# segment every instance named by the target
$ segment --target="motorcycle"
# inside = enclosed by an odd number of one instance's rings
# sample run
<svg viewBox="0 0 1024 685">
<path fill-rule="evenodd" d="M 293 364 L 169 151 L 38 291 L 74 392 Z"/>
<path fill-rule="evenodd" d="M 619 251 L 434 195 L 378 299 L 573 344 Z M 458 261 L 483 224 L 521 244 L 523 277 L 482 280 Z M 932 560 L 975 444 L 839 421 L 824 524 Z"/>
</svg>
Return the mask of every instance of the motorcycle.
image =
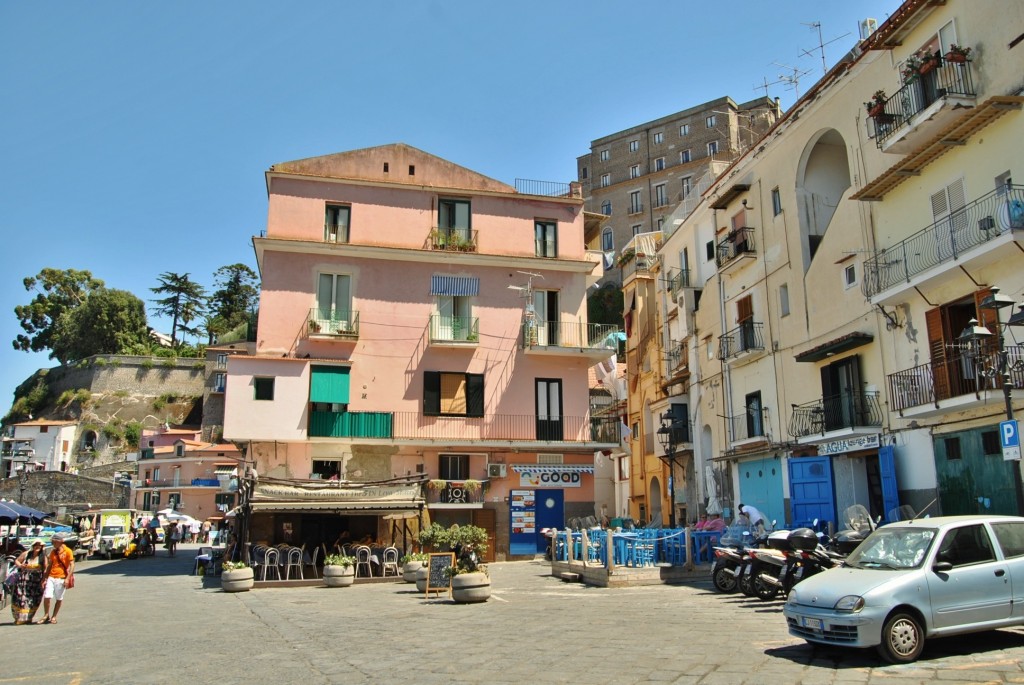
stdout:
<svg viewBox="0 0 1024 685">
<path fill-rule="evenodd" d="M 788 538 L 790 531 L 782 530 L 773 532 L 761 538 L 762 546 L 756 549 L 749 550 L 749 557 L 740 580 L 741 588 L 748 596 L 756 597 L 763 601 L 770 601 L 778 595 L 781 589 L 780 573 L 785 566 L 786 553 L 789 548 Z"/>
<path fill-rule="evenodd" d="M 732 593 L 738 590 L 738 571 L 745 557 L 745 549 L 754 543 L 750 524 L 734 524 L 727 527 L 720 541 L 720 545 L 712 548 L 716 558 L 711 570 L 712 582 L 716 590 L 723 593 Z"/>
</svg>

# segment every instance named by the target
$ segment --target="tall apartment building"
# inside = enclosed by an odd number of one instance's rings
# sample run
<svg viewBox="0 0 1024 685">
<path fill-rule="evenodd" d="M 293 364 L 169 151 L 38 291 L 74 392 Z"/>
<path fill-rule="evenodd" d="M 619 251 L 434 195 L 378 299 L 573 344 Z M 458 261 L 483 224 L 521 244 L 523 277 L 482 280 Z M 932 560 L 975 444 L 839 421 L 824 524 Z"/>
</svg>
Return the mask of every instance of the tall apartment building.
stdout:
<svg viewBox="0 0 1024 685">
<path fill-rule="evenodd" d="M 269 203 L 266 235 L 254 239 L 262 280 L 257 340 L 252 355 L 222 353 L 226 369 L 224 436 L 242 444 L 259 477 L 250 498 L 252 540 L 316 543 L 336 539 L 341 531 L 380 538 L 406 518 L 486 527 L 498 554 L 533 555 L 547 544 L 539 529 L 564 525 L 567 518 L 594 516 L 594 454 L 618 445 L 618 420 L 592 418 L 588 390 L 588 368 L 614 354 L 617 326 L 588 325 L 585 294 L 598 258 L 585 251 L 583 199 L 573 183 L 519 182 L 516 188 L 406 145 L 395 144 L 277 164 L 266 173 Z"/>
<path fill-rule="evenodd" d="M 697 197 L 715 176 L 773 125 L 780 116 L 779 102 L 766 97 L 739 104 L 726 96 L 591 141 L 590 152 L 577 158 L 578 176 L 583 191 L 586 209 L 609 217 L 601 231 L 601 250 L 607 254 L 621 252 L 634 235 L 663 229 L 675 207 L 690 196 Z M 616 262 L 606 261 L 604 281 L 623 281 Z"/>
</svg>

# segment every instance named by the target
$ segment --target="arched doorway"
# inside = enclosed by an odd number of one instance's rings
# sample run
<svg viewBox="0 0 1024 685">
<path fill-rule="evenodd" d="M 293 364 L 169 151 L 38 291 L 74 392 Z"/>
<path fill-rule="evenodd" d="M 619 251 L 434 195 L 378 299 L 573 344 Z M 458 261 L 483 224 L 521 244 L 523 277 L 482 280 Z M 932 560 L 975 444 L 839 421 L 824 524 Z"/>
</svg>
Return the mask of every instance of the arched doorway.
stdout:
<svg viewBox="0 0 1024 685">
<path fill-rule="evenodd" d="M 657 476 L 653 476 L 650 481 L 649 493 L 648 500 L 650 504 L 649 520 L 643 523 L 651 523 L 659 527 L 664 526 L 665 522 L 662 515 L 662 489 L 660 480 Z"/>
<path fill-rule="evenodd" d="M 843 195 L 850 185 L 850 172 L 846 144 L 841 134 L 834 129 L 824 129 L 811 138 L 804 150 L 797 172 L 796 190 L 803 262 L 806 271 L 814 257 Z"/>
</svg>

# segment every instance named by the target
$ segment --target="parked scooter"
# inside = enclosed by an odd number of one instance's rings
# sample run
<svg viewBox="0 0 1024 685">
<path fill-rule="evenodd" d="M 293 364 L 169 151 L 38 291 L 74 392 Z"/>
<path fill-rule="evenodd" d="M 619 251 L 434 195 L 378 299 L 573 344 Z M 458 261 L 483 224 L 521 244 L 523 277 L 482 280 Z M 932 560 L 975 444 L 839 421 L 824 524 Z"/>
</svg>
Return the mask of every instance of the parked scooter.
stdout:
<svg viewBox="0 0 1024 685">
<path fill-rule="evenodd" d="M 740 579 L 741 587 L 748 596 L 756 597 L 764 601 L 769 601 L 775 598 L 781 590 L 780 575 L 786 563 L 786 553 L 789 549 L 789 530 L 773 531 L 765 537 L 763 546 L 749 550 L 749 558 L 743 568 L 743 574 Z"/>
<path fill-rule="evenodd" d="M 831 550 L 828 546 L 832 541 L 826 536 L 810 528 L 797 528 L 790 534 L 789 541 L 791 549 L 788 553 L 786 566 L 780 578 L 783 593 L 787 594 L 796 584 L 808 577 L 842 564 L 846 555 Z"/>
<path fill-rule="evenodd" d="M 746 549 L 754 544 L 754 538 L 749 524 L 735 524 L 728 526 L 720 541 L 720 545 L 713 547 L 715 558 L 711 573 L 712 577 L 712 582 L 716 590 L 723 593 L 732 593 L 738 590 L 738 570 L 746 557 Z"/>
</svg>

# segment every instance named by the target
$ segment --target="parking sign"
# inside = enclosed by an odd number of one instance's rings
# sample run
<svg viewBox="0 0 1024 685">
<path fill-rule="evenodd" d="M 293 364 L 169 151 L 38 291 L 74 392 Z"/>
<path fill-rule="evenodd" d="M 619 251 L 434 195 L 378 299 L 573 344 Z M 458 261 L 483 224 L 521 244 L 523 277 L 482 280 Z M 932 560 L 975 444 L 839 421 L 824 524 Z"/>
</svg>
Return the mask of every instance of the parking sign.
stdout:
<svg viewBox="0 0 1024 685">
<path fill-rule="evenodd" d="M 1004 460 L 1021 460 L 1021 455 L 1020 438 L 1018 424 L 1017 420 L 1008 420 L 1000 423 L 1000 436 L 1003 456 Z"/>
</svg>

